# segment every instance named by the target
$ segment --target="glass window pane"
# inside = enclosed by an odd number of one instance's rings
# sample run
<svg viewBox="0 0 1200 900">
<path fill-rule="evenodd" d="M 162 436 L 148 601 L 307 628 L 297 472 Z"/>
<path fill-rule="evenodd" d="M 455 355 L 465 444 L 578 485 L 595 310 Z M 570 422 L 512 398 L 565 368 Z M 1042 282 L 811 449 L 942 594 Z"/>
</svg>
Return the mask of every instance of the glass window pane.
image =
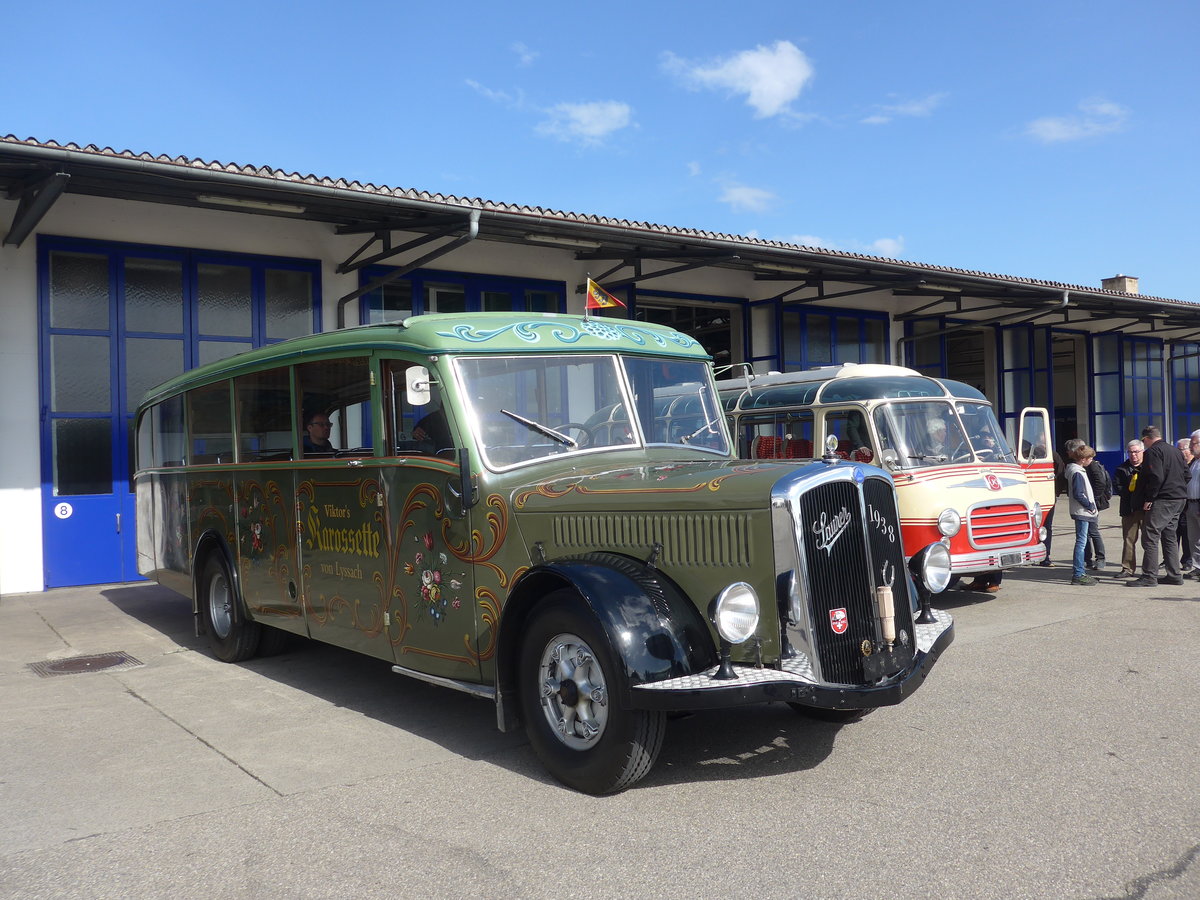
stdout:
<svg viewBox="0 0 1200 900">
<path fill-rule="evenodd" d="M 148 456 L 140 458 L 143 466 L 181 466 L 185 457 L 186 439 L 183 414 L 183 400 L 181 396 L 174 396 L 155 406 L 145 418 L 143 425 L 148 421 L 151 445 Z M 139 445 L 139 453 L 145 453 L 144 448 Z"/>
<path fill-rule="evenodd" d="M 399 321 L 413 315 L 412 284 L 408 280 L 400 279 L 368 293 L 363 298 L 367 312 L 366 323 L 374 323 Z"/>
<path fill-rule="evenodd" d="M 109 268 L 107 256 L 95 254 L 52 252 L 49 261 L 50 312 L 51 326 L 57 328 L 104 330 L 109 329 Z"/>
<path fill-rule="evenodd" d="M 481 291 L 482 307 L 484 311 L 511 311 L 513 308 L 512 295 L 506 291 Z"/>
<path fill-rule="evenodd" d="M 840 316 L 836 319 L 836 340 L 837 348 L 835 362 L 840 363 L 850 362 L 859 363 L 861 359 L 858 319 Z"/>
<path fill-rule="evenodd" d="M 238 427 L 239 461 L 245 462 L 263 459 L 291 459 L 294 430 L 290 384 L 290 369 L 283 368 L 236 378 L 235 386 Z"/>
<path fill-rule="evenodd" d="M 1032 395 L 1029 371 L 1017 370 L 1004 373 L 1004 402 L 1007 409 L 1017 410 L 1031 404 Z"/>
<path fill-rule="evenodd" d="M 1119 374 L 1109 374 L 1095 377 L 1096 412 L 1119 412 L 1121 380 Z"/>
<path fill-rule="evenodd" d="M 110 382 L 109 338 L 105 336 L 51 335 L 52 411 L 107 412 L 112 410 Z"/>
<path fill-rule="evenodd" d="M 811 314 L 806 317 L 807 335 L 807 354 L 806 361 L 808 367 L 833 363 L 833 358 L 831 344 L 831 317 L 819 314 Z"/>
<path fill-rule="evenodd" d="M 428 284 L 426 287 L 425 312 L 455 313 L 466 311 L 465 289 L 460 285 L 444 284 Z"/>
<path fill-rule="evenodd" d="M 310 273 L 285 270 L 267 269 L 265 275 L 265 303 L 266 337 L 271 340 L 295 337 L 312 333 L 313 321 L 312 277 Z"/>
<path fill-rule="evenodd" d="M 1002 330 L 1003 360 L 1003 366 L 1007 368 L 1028 368 L 1030 364 L 1029 341 L 1029 330 L 1025 328 L 1010 328 Z"/>
<path fill-rule="evenodd" d="M 1124 446 L 1120 426 L 1120 417 L 1116 415 L 1098 415 L 1095 420 L 1096 424 L 1096 432 L 1094 450 L 1101 451 L 1122 450 Z"/>
<path fill-rule="evenodd" d="M 247 266 L 204 263 L 197 265 L 199 325 L 200 333 L 214 335 L 247 336 L 251 335 L 251 272 Z"/>
<path fill-rule="evenodd" d="M 113 440 L 111 423 L 108 418 L 94 419 L 57 419 L 53 421 L 52 446 L 55 496 L 112 493 L 112 450 Z"/>
<path fill-rule="evenodd" d="M 201 365 L 223 359 L 253 348 L 251 343 L 245 342 L 217 341 L 198 341 L 198 363 Z"/>
<path fill-rule="evenodd" d="M 183 292 L 182 263 L 178 260 L 128 258 L 125 262 L 124 276 L 125 306 L 125 327 L 126 331 L 181 334 L 183 330 Z"/>
<path fill-rule="evenodd" d="M 863 349 L 863 362 L 870 363 L 886 363 L 888 348 L 884 321 L 875 319 L 865 319 L 863 322 L 865 330 L 865 341 Z"/>
<path fill-rule="evenodd" d="M 788 371 L 802 369 L 804 357 L 801 338 L 800 319 L 797 315 L 783 315 L 782 327 L 783 368 Z"/>
<path fill-rule="evenodd" d="M 1120 370 L 1119 347 L 1119 339 L 1117 335 L 1098 336 L 1094 341 L 1094 364 L 1096 372 L 1116 372 Z"/>
<path fill-rule="evenodd" d="M 191 463 L 233 463 L 233 445 L 230 410 L 229 382 L 221 382 L 217 384 L 193 390 L 187 394 L 188 421 L 192 452 Z"/>
<path fill-rule="evenodd" d="M 183 356 L 183 340 L 177 339 L 127 338 L 125 343 L 126 351 L 126 391 L 125 412 L 134 412 L 146 391 L 169 378 L 180 374 L 184 371 Z"/>
<path fill-rule="evenodd" d="M 368 360 L 364 356 L 307 363 L 296 367 L 297 393 L 300 410 L 302 453 L 306 456 L 326 456 L 337 450 L 364 448 L 367 453 L 372 442 L 372 429 L 370 412 L 371 372 Z M 331 427 L 310 429 L 308 425 L 327 422 Z"/>
<path fill-rule="evenodd" d="M 526 310 L 532 312 L 538 312 L 551 313 L 560 311 L 559 294 L 549 291 L 525 290 Z"/>
</svg>

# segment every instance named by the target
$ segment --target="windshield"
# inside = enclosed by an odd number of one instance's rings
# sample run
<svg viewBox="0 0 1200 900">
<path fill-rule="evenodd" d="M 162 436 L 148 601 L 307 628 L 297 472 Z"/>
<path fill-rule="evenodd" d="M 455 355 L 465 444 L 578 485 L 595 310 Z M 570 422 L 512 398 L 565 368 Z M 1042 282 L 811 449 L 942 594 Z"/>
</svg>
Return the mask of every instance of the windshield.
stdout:
<svg viewBox="0 0 1200 900">
<path fill-rule="evenodd" d="M 1001 462 L 1016 463 L 1015 457 L 989 404 L 959 401 L 956 406 L 962 421 L 978 459 L 984 462 Z"/>
<path fill-rule="evenodd" d="M 707 364 L 701 361 L 684 361 L 602 355 L 530 356 L 495 358 L 461 358 L 454 362 L 481 452 L 491 467 L 502 468 L 564 454 L 647 444 L 674 445 L 728 454 L 724 421 L 717 404 Z M 626 395 L 626 383 L 632 390 L 632 398 Z"/>
<path fill-rule="evenodd" d="M 890 404 L 877 408 L 874 413 L 876 429 L 879 435 L 881 453 L 884 458 L 894 458 L 901 469 L 969 462 L 1014 462 L 1012 452 L 1005 441 L 990 406 L 982 403 L 932 401 L 926 402 Z"/>
<path fill-rule="evenodd" d="M 953 461 L 973 461 L 973 454 L 965 434 L 949 403 L 938 401 L 927 402 L 888 404 L 876 409 L 874 415 L 876 427 L 879 434 L 881 455 L 885 459 L 893 457 L 901 468 L 941 465 Z"/>
</svg>

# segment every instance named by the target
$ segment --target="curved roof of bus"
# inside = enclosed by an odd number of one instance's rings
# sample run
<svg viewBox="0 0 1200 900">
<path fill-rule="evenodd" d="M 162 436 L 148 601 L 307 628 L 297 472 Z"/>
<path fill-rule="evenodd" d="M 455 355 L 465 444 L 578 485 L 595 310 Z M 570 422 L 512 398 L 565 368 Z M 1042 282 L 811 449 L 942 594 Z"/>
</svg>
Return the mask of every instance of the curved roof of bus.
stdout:
<svg viewBox="0 0 1200 900">
<path fill-rule="evenodd" d="M 150 389 L 142 399 L 143 404 L 200 384 L 303 358 L 341 352 L 364 353 L 378 349 L 405 350 L 425 355 L 548 352 L 589 353 L 620 351 L 635 354 L 707 359 L 711 358 L 697 340 L 664 325 L 622 319 L 556 314 L 512 313 L 448 313 L 413 316 L 400 322 L 368 325 L 317 333 L 275 343 L 199 366 Z"/>
<path fill-rule="evenodd" d="M 726 397 L 725 409 L 761 409 L 779 406 L 802 406 L 818 403 L 851 402 L 875 399 L 911 399 L 950 398 L 989 402 L 984 394 L 975 387 L 955 380 L 933 377 L 905 367 L 883 364 L 861 364 L 848 363 L 789 373 L 774 372 L 755 377 L 748 385 L 745 376 L 717 383 L 718 388 Z M 736 390 L 737 403 L 729 402 Z M 751 402 L 746 404 L 747 393 Z"/>
</svg>

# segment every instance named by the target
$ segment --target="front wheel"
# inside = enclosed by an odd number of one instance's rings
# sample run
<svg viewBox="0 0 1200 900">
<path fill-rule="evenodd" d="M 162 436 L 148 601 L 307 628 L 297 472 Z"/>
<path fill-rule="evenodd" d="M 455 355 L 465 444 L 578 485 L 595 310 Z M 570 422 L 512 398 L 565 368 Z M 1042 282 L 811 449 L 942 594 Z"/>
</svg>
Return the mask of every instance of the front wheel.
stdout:
<svg viewBox="0 0 1200 900">
<path fill-rule="evenodd" d="M 224 662 L 239 662 L 252 657 L 258 648 L 261 635 L 261 626 L 247 618 L 228 564 L 221 552 L 211 552 L 206 559 L 199 586 L 199 607 L 214 655 Z"/>
<path fill-rule="evenodd" d="M 573 591 L 562 590 L 552 593 L 533 616 L 520 651 L 519 686 L 522 711 L 530 743 L 549 772 L 563 784 L 589 794 L 605 794 L 623 790 L 641 779 L 650 770 L 662 745 L 666 716 L 660 712 L 624 709 L 619 702 L 622 675 L 610 652 L 604 635 L 593 614 Z"/>
</svg>

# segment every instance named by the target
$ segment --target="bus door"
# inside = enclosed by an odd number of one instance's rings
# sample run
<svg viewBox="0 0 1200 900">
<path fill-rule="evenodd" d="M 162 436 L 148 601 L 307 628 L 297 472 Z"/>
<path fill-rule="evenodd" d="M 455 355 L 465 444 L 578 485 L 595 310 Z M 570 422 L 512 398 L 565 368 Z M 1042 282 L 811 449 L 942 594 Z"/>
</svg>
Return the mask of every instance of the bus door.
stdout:
<svg viewBox="0 0 1200 900">
<path fill-rule="evenodd" d="M 502 536 L 487 510 L 469 509 L 471 497 L 464 497 L 463 473 L 469 469 L 463 434 L 444 405 L 441 386 L 430 372 L 414 360 L 386 359 L 382 366 L 385 456 L 380 462 L 386 497 L 384 515 L 390 558 L 387 581 L 390 587 L 389 636 L 397 666 L 456 680 L 480 681 L 481 661 L 492 658 L 500 600 L 506 592 L 505 574 L 487 563 Z M 477 587 L 475 567 L 482 567 L 489 584 Z M 473 522 L 475 516 L 484 516 L 488 521 Z"/>
<path fill-rule="evenodd" d="M 237 524 L 237 563 L 242 598 L 255 620 L 302 636 L 308 633 L 299 592 L 301 581 L 297 540 L 294 470 L 295 435 L 290 366 L 234 378 L 234 402 L 237 418 L 238 462 L 236 482 Z"/>
<path fill-rule="evenodd" d="M 1044 514 L 1049 512 L 1055 502 L 1055 480 L 1048 409 L 1030 407 L 1021 410 L 1017 446 L 1017 459 L 1025 473 L 1034 500 L 1041 504 Z"/>
<path fill-rule="evenodd" d="M 385 660 L 393 659 L 389 610 L 392 603 L 389 575 L 396 548 L 389 542 L 385 491 L 379 461 L 374 458 L 372 408 L 373 371 L 368 356 L 319 360 L 296 366 L 296 420 L 302 432 L 294 438 L 299 460 L 294 464 L 298 554 L 302 580 L 301 603 L 311 637 Z"/>
</svg>

